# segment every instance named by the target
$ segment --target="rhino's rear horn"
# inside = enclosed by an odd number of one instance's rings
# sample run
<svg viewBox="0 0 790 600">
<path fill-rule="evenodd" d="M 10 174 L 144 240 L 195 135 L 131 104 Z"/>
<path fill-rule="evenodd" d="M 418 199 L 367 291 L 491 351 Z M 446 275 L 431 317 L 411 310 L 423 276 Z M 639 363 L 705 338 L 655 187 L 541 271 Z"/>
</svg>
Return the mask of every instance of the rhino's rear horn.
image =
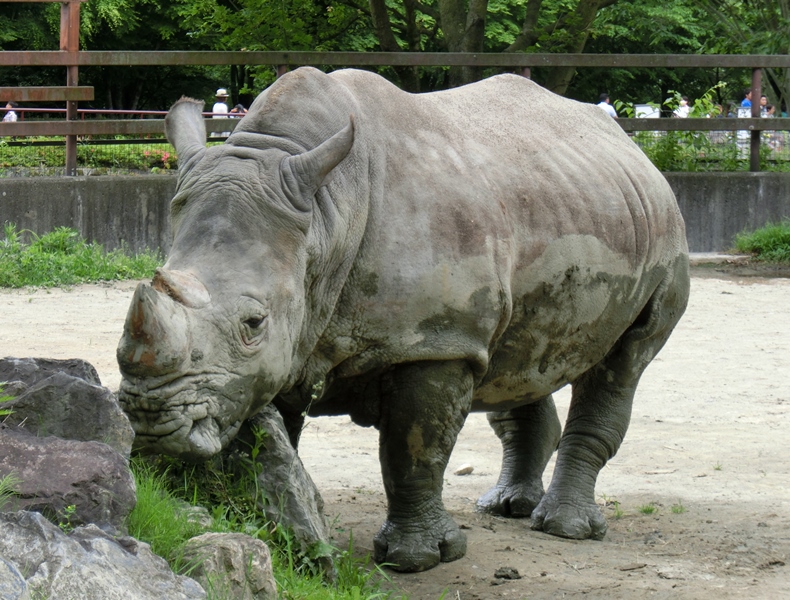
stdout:
<svg viewBox="0 0 790 600">
<path fill-rule="evenodd" d="M 199 279 L 190 273 L 186 272 L 157 268 L 151 285 L 154 289 L 167 295 L 174 300 L 190 308 L 202 308 L 209 304 L 211 298 L 209 292 Z"/>
<path fill-rule="evenodd" d="M 189 338 L 188 323 L 184 308 L 166 295 L 157 291 L 147 284 L 141 283 L 136 290 L 126 319 L 123 335 L 117 349 L 117 358 L 120 369 L 124 375 L 154 377 L 168 374 L 177 371 L 187 358 L 189 347 Z"/>
<path fill-rule="evenodd" d="M 286 158 L 281 165 L 281 182 L 286 195 L 296 208 L 302 211 L 307 211 L 311 209 L 312 198 L 318 189 L 329 181 L 330 172 L 348 155 L 354 143 L 355 131 L 354 115 L 350 115 L 349 124 L 341 130 L 315 148 L 305 153 Z"/>
</svg>

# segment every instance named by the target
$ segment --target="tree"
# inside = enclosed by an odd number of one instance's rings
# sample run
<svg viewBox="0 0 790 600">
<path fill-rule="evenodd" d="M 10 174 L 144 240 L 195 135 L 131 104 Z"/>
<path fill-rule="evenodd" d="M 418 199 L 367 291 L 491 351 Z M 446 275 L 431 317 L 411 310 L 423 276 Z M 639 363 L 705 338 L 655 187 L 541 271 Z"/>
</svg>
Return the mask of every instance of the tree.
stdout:
<svg viewBox="0 0 790 600">
<path fill-rule="evenodd" d="M 703 0 L 701 4 L 724 30 L 721 42 L 721 50 L 727 52 L 765 54 L 790 54 L 790 0 L 751 0 L 747 2 L 738 2 L 731 0 Z M 785 111 L 790 99 L 790 69 L 779 69 L 769 68 L 764 70 L 769 85 L 777 97 L 777 102 Z"/>
<path fill-rule="evenodd" d="M 597 54 L 615 53 L 630 54 L 699 54 L 719 51 L 722 31 L 710 17 L 709 13 L 694 0 L 633 0 L 614 5 L 601 10 L 591 29 L 587 50 Z M 597 98 L 600 93 L 606 91 L 615 99 L 638 103 L 654 102 L 660 104 L 669 96 L 670 90 L 677 90 L 691 98 L 698 97 L 720 81 L 727 81 L 731 94 L 743 87 L 743 73 L 720 69 L 612 68 L 590 68 L 582 71 L 568 89 L 568 96 L 589 102 Z M 728 92 L 717 89 L 718 101 L 726 106 Z"/>
</svg>

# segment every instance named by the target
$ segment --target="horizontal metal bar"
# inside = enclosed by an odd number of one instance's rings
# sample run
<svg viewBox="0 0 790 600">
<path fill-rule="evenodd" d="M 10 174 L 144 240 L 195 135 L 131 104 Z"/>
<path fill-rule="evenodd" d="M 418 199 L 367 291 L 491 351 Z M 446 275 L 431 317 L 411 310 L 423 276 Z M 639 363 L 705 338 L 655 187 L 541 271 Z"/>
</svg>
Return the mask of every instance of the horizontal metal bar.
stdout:
<svg viewBox="0 0 790 600">
<path fill-rule="evenodd" d="M 128 119 L 121 120 L 51 121 L 21 121 L 14 123 L 0 123 L 0 137 L 11 136 L 108 135 L 131 134 L 164 134 L 164 119 Z M 790 118 L 774 118 L 770 119 L 752 118 L 686 119 L 665 118 L 657 119 L 623 119 L 615 120 L 625 131 L 735 131 L 739 130 L 754 131 L 790 131 Z M 238 119 L 209 119 L 205 120 L 207 132 L 217 132 L 232 131 L 238 123 Z"/>
<path fill-rule="evenodd" d="M 157 134 L 162 135 L 164 131 L 164 119 L 129 119 L 127 120 L 46 121 L 19 121 L 11 123 L 0 123 L 0 137 L 22 136 L 101 135 L 136 134 Z M 215 132 L 232 131 L 238 123 L 239 119 L 206 119 L 206 128 L 208 132 Z"/>
<path fill-rule="evenodd" d="M 46 87 L 40 86 L 30 86 L 28 87 L 0 87 L 0 102 L 16 101 L 21 102 L 62 101 L 89 101 L 94 99 L 94 88 L 91 86 L 50 86 Z"/>
<path fill-rule="evenodd" d="M 630 119 L 620 118 L 616 120 L 625 131 L 736 131 L 741 130 L 758 131 L 790 130 L 790 118 L 666 118 L 652 119 L 644 118 Z"/>
<path fill-rule="evenodd" d="M 84 51 L 75 53 L 55 51 L 0 51 L 0 66 L 114 66 L 227 65 L 234 64 L 299 66 L 303 65 L 360 66 L 466 66 L 518 68 L 527 67 L 551 67 L 666 68 L 743 68 L 790 67 L 790 55 L 767 55 L 593 54 L 460 53 L 314 52 L 307 51 L 277 52 L 149 51 Z"/>
</svg>

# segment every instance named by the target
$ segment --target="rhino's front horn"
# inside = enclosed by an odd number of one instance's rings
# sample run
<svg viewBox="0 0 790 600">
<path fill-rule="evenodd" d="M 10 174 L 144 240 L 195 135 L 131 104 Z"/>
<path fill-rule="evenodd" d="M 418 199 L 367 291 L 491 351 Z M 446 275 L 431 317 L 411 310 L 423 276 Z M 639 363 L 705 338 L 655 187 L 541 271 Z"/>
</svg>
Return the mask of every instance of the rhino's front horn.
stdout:
<svg viewBox="0 0 790 600">
<path fill-rule="evenodd" d="M 185 309 L 167 295 L 158 291 L 147 284 L 141 283 L 136 290 L 126 319 L 123 335 L 117 349 L 117 359 L 123 375 L 153 377 L 160 376 L 176 371 L 186 359 L 189 351 L 189 339 L 188 322 Z"/>
</svg>

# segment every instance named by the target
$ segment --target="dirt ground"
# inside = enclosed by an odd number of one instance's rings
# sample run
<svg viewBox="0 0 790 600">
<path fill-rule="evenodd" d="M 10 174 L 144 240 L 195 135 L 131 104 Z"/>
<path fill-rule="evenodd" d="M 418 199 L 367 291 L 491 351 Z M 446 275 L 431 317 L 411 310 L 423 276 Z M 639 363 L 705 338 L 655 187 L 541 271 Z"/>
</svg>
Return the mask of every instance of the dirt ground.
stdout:
<svg viewBox="0 0 790 600">
<path fill-rule="evenodd" d="M 497 481 L 500 447 L 483 414 L 471 414 L 457 444 L 445 476 L 445 504 L 469 537 L 466 557 L 421 574 L 391 574 L 391 586 L 417 600 L 463 600 L 497 598 L 790 598 L 790 459 L 785 455 L 790 429 L 790 317 L 790 279 L 775 276 L 784 274 L 736 266 L 694 268 L 690 308 L 666 346 L 647 371 L 638 390 L 629 431 L 619 452 L 600 474 L 596 492 L 610 526 L 604 542 L 563 540 L 529 530 L 529 520 L 509 520 L 480 515 L 474 512 L 474 500 Z M 114 353 L 135 282 L 106 285 L 88 285 L 68 290 L 0 291 L 0 356 L 81 357 L 95 365 L 105 385 L 116 390 L 119 382 Z M 311 420 L 302 438 L 301 455 L 324 497 L 341 548 L 352 531 L 356 551 L 371 552 L 373 537 L 384 517 L 385 506 L 378 465 L 376 431 L 353 426 L 346 417 Z M 563 419 L 567 409 L 570 390 L 564 389 L 554 396 Z M 507 567 L 517 570 L 519 579 L 498 579 L 496 570 Z M 469 464 L 475 469 L 468 476 L 453 475 L 458 466 Z M 650 515 L 642 510 L 651 504 L 656 510 Z M 544 476 L 548 485 L 553 461 Z"/>
</svg>

